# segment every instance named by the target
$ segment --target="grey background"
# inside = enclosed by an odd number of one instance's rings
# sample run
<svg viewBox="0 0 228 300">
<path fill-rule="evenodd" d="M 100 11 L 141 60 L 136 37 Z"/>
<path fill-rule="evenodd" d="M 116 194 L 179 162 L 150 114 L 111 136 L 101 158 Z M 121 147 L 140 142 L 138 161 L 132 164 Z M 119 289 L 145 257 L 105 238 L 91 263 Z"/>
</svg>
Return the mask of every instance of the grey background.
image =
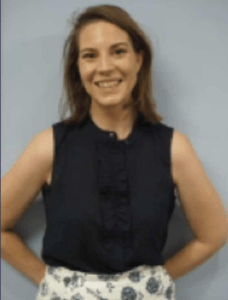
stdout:
<svg viewBox="0 0 228 300">
<path fill-rule="evenodd" d="M 164 118 L 163 122 L 188 136 L 204 166 L 210 180 L 219 193 L 227 210 L 228 204 L 228 195 L 227 156 L 228 150 L 227 129 L 228 94 L 227 90 L 228 50 L 228 0 L 181 0 L 129 1 L 108 1 L 126 9 L 142 27 L 150 38 L 154 46 L 155 52 L 153 69 L 154 85 L 154 94 L 157 104 L 158 111 Z M 92 5 L 106 3 L 102 2 L 85 0 L 82 7 L 77 0 L 41 0 L 37 1 L 25 0 L 3 0 L 2 5 L 2 95 L 2 177 L 13 165 L 34 135 L 50 126 L 59 119 L 58 108 L 62 86 L 62 66 L 61 61 L 63 44 L 70 28 L 68 21 L 73 11 Z M 176 283 L 177 293 L 177 300 L 228 300 L 228 249 L 227 244 L 211 258 L 188 274 L 178 279 Z M 45 224 L 44 208 L 40 194 L 29 211 L 15 227 L 29 247 L 40 257 Z M 2 300 L 16 300 L 35 299 L 38 287 L 31 281 L 2 260 Z M 192 235 L 178 201 L 169 228 L 169 236 L 164 252 L 165 257 L 171 255 L 183 247 Z"/>
</svg>

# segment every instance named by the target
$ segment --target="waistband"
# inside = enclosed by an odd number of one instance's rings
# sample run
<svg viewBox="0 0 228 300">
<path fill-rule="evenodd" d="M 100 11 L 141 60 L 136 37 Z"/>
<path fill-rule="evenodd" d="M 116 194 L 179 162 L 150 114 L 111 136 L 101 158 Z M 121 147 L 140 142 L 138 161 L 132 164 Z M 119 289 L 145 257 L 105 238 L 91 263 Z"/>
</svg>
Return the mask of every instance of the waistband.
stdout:
<svg viewBox="0 0 228 300">
<path fill-rule="evenodd" d="M 131 269 L 127 271 L 114 273 L 115 274 L 92 273 L 76 270 L 72 270 L 62 266 L 59 267 L 47 265 L 46 268 L 46 274 L 48 275 L 52 275 L 56 279 L 61 281 L 64 279 L 65 281 L 67 277 L 71 278 L 75 277 L 76 278 L 86 278 L 86 280 L 93 281 L 99 281 L 101 280 L 106 281 L 111 280 L 115 281 L 133 277 L 131 278 L 137 280 L 137 276 L 140 280 L 140 276 L 147 276 L 163 274 L 169 276 L 171 280 L 173 280 L 172 279 L 166 271 L 166 269 L 161 265 L 152 266 L 148 265 L 140 265 Z"/>
</svg>

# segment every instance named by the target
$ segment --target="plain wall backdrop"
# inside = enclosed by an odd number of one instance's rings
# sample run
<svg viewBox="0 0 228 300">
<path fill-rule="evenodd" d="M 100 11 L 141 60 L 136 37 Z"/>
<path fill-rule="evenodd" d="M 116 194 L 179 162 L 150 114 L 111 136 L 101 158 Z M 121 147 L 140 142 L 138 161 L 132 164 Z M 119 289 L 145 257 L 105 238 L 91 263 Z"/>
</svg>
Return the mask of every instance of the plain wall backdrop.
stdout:
<svg viewBox="0 0 228 300">
<path fill-rule="evenodd" d="M 14 164 L 35 134 L 40 132 L 59 120 L 58 110 L 62 88 L 62 57 L 63 45 L 68 33 L 71 28 L 68 21 L 75 10 L 81 10 L 90 5 L 105 4 L 114 4 L 126 9 L 148 35 L 154 47 L 155 54 L 153 64 L 154 94 L 158 111 L 164 118 L 162 122 L 184 133 L 191 141 L 213 185 L 219 193 L 224 204 L 228 209 L 228 184 L 227 165 L 228 141 L 227 137 L 228 127 L 227 119 L 228 105 L 227 77 L 228 65 L 228 0 L 159 0 L 155 1 L 143 0 L 112 1 L 106 2 L 91 0 L 85 0 L 81 6 L 80 1 L 66 0 L 2 0 L 2 7 L 1 73 L 2 85 L 1 95 L 2 113 L 2 177 Z M 176 281 L 177 300 L 228 300 L 228 249 L 227 245 L 206 262 Z M 30 209 L 14 228 L 22 237 L 30 249 L 40 258 L 43 237 L 46 223 L 44 208 L 40 194 Z M 34 299 L 39 288 L 31 281 L 2 260 L 1 295 L 3 300 L 17 300 Z M 182 248 L 192 235 L 178 201 L 170 223 L 168 240 L 164 252 L 165 257 L 172 254 Z"/>
</svg>

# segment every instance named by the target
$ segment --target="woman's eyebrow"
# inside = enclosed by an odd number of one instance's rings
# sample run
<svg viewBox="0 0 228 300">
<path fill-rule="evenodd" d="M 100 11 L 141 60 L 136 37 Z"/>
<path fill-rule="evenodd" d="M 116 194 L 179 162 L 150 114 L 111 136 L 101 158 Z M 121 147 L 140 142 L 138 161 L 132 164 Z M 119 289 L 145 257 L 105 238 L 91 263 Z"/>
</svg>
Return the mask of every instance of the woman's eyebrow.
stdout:
<svg viewBox="0 0 228 300">
<path fill-rule="evenodd" d="M 114 48 L 122 44 L 124 45 L 128 45 L 128 43 L 124 42 L 119 42 L 117 43 L 116 43 L 112 45 L 111 44 L 111 48 Z M 80 50 L 80 54 L 81 53 L 85 51 L 92 51 L 97 49 L 93 48 L 89 47 L 91 48 L 82 48 L 84 49 Z"/>
</svg>

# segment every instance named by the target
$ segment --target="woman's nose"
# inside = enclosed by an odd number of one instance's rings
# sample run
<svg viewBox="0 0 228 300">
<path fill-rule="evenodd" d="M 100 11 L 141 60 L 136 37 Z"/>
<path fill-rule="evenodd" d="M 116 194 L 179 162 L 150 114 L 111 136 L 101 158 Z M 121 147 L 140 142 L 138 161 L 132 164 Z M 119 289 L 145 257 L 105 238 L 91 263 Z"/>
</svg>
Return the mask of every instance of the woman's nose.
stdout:
<svg viewBox="0 0 228 300">
<path fill-rule="evenodd" d="M 97 68 L 100 71 L 104 71 L 109 70 L 113 68 L 113 63 L 111 59 L 108 55 L 104 55 L 100 57 L 99 56 Z"/>
</svg>

